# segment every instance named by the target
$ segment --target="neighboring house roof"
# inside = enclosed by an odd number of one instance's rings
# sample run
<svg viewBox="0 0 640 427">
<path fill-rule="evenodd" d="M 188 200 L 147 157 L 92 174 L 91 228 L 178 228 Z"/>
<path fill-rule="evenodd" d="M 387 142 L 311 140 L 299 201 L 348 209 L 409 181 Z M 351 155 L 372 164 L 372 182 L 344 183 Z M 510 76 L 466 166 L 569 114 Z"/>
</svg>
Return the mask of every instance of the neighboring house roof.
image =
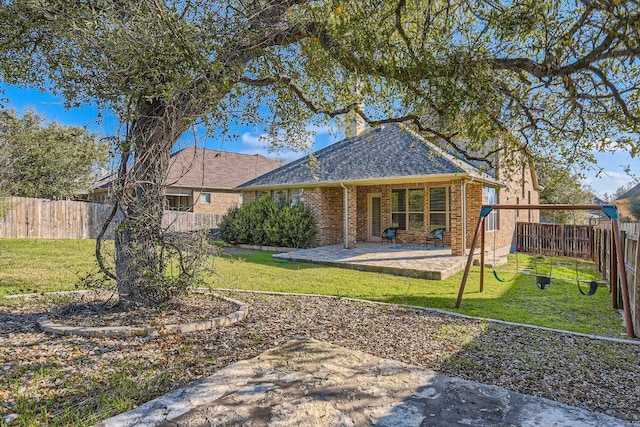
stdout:
<svg viewBox="0 0 640 427">
<path fill-rule="evenodd" d="M 617 198 L 616 201 L 619 201 L 633 198 L 640 197 L 640 184 L 637 184 L 637 185 L 633 187 L 629 190 L 624 193 Z"/>
<path fill-rule="evenodd" d="M 262 175 L 278 167 L 282 164 L 258 154 L 252 155 L 200 148 L 188 147 L 173 154 L 166 183 L 173 187 L 185 187 L 227 189 L 235 188 L 249 180 Z"/>
<path fill-rule="evenodd" d="M 609 204 L 607 202 L 603 200 L 598 197 L 594 197 L 593 202 L 593 204 L 600 205 L 605 205 Z"/>
<path fill-rule="evenodd" d="M 188 147 L 171 155 L 170 165 L 166 183 L 170 187 L 178 187 L 216 189 L 232 189 L 249 180 L 264 174 L 278 167 L 281 163 L 267 158 L 261 155 L 252 155 L 200 148 Z M 116 175 L 112 174 L 99 180 L 94 186 L 94 190 L 107 189 Z"/>
<path fill-rule="evenodd" d="M 394 124 L 387 124 L 367 130 L 357 136 L 337 142 L 312 154 L 287 164 L 240 186 L 240 189 L 314 185 L 312 186 L 345 183 L 356 183 L 399 179 L 407 177 L 443 176 L 464 175 L 490 183 L 499 184 L 494 178 L 468 163 L 446 153 L 424 138 L 400 125 Z"/>
</svg>

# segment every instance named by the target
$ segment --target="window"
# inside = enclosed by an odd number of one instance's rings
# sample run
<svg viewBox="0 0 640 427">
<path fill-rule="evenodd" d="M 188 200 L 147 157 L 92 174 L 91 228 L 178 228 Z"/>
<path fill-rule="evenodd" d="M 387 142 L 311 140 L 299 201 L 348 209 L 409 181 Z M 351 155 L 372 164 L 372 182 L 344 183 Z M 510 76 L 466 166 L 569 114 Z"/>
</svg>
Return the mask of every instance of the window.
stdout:
<svg viewBox="0 0 640 427">
<path fill-rule="evenodd" d="M 289 191 L 290 195 L 290 206 L 294 206 L 303 203 L 304 190 L 302 189 L 294 189 Z"/>
<path fill-rule="evenodd" d="M 429 190 L 429 231 L 439 228 L 445 228 L 448 232 L 450 229 L 450 218 L 451 214 L 450 209 L 451 204 L 450 201 L 450 191 L 449 187 L 431 187 Z"/>
<path fill-rule="evenodd" d="M 191 197 L 184 195 L 166 195 L 166 208 L 169 210 L 190 211 L 192 207 Z"/>
<path fill-rule="evenodd" d="M 488 215 L 485 220 L 485 227 L 486 231 L 499 230 L 499 211 L 494 209 Z M 488 187 L 484 187 L 484 203 L 488 205 L 494 205 L 498 204 L 498 197 L 497 192 L 495 188 Z"/>
<path fill-rule="evenodd" d="M 203 204 L 210 204 L 211 202 L 211 194 L 209 193 L 201 193 L 200 196 L 200 202 Z"/>
<path fill-rule="evenodd" d="M 287 190 L 273 190 L 271 195 L 274 202 L 277 206 L 281 207 L 286 205 L 287 203 Z"/>
<path fill-rule="evenodd" d="M 392 226 L 396 227 L 400 230 L 419 231 L 424 231 L 424 189 L 394 189 L 392 192 Z"/>
<path fill-rule="evenodd" d="M 256 194 L 256 200 L 258 200 L 262 197 L 270 193 L 262 191 L 257 191 Z"/>
</svg>

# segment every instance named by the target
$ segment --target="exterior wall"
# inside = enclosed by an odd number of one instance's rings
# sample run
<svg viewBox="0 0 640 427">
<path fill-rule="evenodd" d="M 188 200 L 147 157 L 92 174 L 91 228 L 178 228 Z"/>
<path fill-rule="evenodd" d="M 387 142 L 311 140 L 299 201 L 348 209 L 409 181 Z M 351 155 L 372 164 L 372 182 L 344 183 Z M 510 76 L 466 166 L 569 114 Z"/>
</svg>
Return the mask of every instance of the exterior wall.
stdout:
<svg viewBox="0 0 640 427">
<path fill-rule="evenodd" d="M 243 191 L 242 194 L 242 203 L 243 205 L 252 201 L 256 200 L 256 192 L 254 191 Z"/>
<path fill-rule="evenodd" d="M 444 244 L 451 246 L 453 255 L 462 255 L 470 246 L 484 200 L 484 186 L 480 183 L 459 179 L 437 182 L 419 182 L 365 186 L 348 186 L 349 220 L 349 247 L 354 247 L 359 242 L 370 242 L 368 218 L 368 202 L 369 194 L 381 194 L 381 230 L 392 226 L 391 199 L 392 189 L 410 189 L 421 188 L 425 190 L 424 205 L 424 229 L 419 231 L 398 231 L 397 242 L 403 244 L 411 244 L 423 246 L 430 227 L 429 220 L 429 189 L 433 187 L 450 187 L 450 229 L 444 233 Z M 322 188 L 304 188 L 303 202 L 314 214 L 319 231 L 311 246 L 319 246 L 344 244 L 344 190 L 340 187 L 326 187 Z M 498 212 L 499 230 L 487 232 L 485 238 L 485 250 L 493 251 L 494 233 L 498 255 L 506 254 L 515 242 L 515 221 L 539 221 L 538 211 L 517 210 L 506 210 Z M 498 189 L 498 204 L 539 204 L 538 192 L 534 189 L 530 175 L 522 185 L 521 175 L 516 177 L 507 187 Z M 243 196 L 243 204 L 256 199 L 256 191 L 244 191 Z M 466 208 L 466 243 L 463 237 L 465 232 L 463 217 Z M 525 168 L 523 172 L 528 172 L 530 168 Z M 466 206 L 463 200 L 466 194 Z"/>
<path fill-rule="evenodd" d="M 633 217 L 630 210 L 629 205 L 630 199 L 623 199 L 621 200 L 617 200 L 613 202 L 618 208 L 618 216 L 621 222 L 630 222 L 634 221 Z"/>
<path fill-rule="evenodd" d="M 194 189 L 184 189 L 192 192 L 193 207 L 189 211 L 196 213 L 200 213 L 224 215 L 232 206 L 238 206 L 242 204 L 242 193 L 238 191 L 226 190 L 206 190 L 202 191 Z M 111 203 L 111 197 L 109 191 L 101 189 L 90 194 L 89 197 L 90 201 L 98 203 Z M 211 203 L 204 204 L 200 202 L 200 193 L 209 193 L 211 196 Z M 255 192 L 248 192 L 253 194 L 255 199 Z"/>
<path fill-rule="evenodd" d="M 370 241 L 368 225 L 368 195 L 377 193 L 381 195 L 382 223 L 381 229 L 392 227 L 391 202 L 392 189 L 413 189 L 420 188 L 425 190 L 424 207 L 425 222 L 424 229 L 420 231 L 409 231 L 399 230 L 397 236 L 398 243 L 407 244 L 424 245 L 429 228 L 429 187 L 450 187 L 452 198 L 450 207 L 452 216 L 450 231 L 445 232 L 445 244 L 450 245 L 452 241 L 462 241 L 455 233 L 461 233 L 462 225 L 454 226 L 454 222 L 461 219 L 459 195 L 454 203 L 455 183 L 460 187 L 460 181 L 443 181 L 439 182 L 421 182 L 368 186 L 358 186 L 356 199 L 357 219 L 357 241 L 366 242 Z"/>
<path fill-rule="evenodd" d="M 357 224 L 358 215 L 357 202 L 357 186 L 347 186 L 348 202 L 347 204 L 348 208 L 348 248 L 356 247 L 357 243 Z"/>
<path fill-rule="evenodd" d="M 211 202 L 207 204 L 202 203 L 200 199 L 201 192 L 194 190 L 193 195 L 194 204 L 193 209 L 193 213 L 203 213 L 224 215 L 232 207 L 238 206 L 242 204 L 242 193 L 234 191 L 223 191 L 219 190 L 215 191 L 204 191 L 201 193 L 207 193 L 211 195 Z"/>
<path fill-rule="evenodd" d="M 464 247 L 463 249 L 464 242 L 463 235 L 464 231 L 463 214 L 463 198 L 462 189 L 463 183 L 462 179 L 457 181 L 453 182 L 450 188 L 451 200 L 450 240 L 449 244 L 451 245 L 452 255 L 464 255 Z"/>
<path fill-rule="evenodd" d="M 484 200 L 483 185 L 479 183 L 467 182 L 466 187 L 466 200 L 467 198 L 466 211 L 467 226 L 466 235 L 466 244 L 467 248 L 470 248 L 474 234 L 480 215 L 480 210 Z M 477 247 L 481 244 L 478 240 Z"/>
<path fill-rule="evenodd" d="M 485 250 L 493 252 L 495 239 L 496 256 L 503 256 L 515 249 L 515 230 L 516 222 L 539 222 L 539 211 L 522 209 L 523 210 L 498 210 L 498 230 L 487 231 L 485 235 Z M 533 187 L 533 180 L 530 174 L 530 170 L 527 166 L 518 174 L 512 175 L 512 180 L 502 180 L 509 185 L 498 190 L 498 203 L 518 205 L 539 203 L 539 192 Z M 466 189 L 467 197 L 467 248 L 470 247 L 477 222 L 479 218 L 481 206 L 486 203 L 484 196 L 483 184 L 467 183 Z M 477 246 L 481 245 L 478 240 Z"/>
<path fill-rule="evenodd" d="M 344 215 L 343 202 L 343 188 L 314 188 L 304 189 L 303 203 L 314 213 L 318 229 L 318 233 L 312 244 L 314 246 L 324 246 L 344 243 L 343 220 Z M 353 229 L 355 232 L 355 223 Z"/>
</svg>

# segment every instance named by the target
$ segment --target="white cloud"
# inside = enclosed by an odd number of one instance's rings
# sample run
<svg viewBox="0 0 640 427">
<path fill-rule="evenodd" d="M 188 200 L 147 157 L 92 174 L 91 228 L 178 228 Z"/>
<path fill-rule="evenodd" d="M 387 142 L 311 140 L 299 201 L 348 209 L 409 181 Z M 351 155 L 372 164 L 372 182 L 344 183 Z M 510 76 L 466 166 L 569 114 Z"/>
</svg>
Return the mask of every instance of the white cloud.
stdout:
<svg viewBox="0 0 640 427">
<path fill-rule="evenodd" d="M 252 133 L 248 132 L 245 133 L 241 135 L 241 139 L 243 146 L 255 148 L 259 148 L 259 147 L 264 145 L 264 140 L 262 139 L 263 135 L 256 135 Z"/>
<path fill-rule="evenodd" d="M 267 157 L 284 161 L 289 162 L 305 156 L 309 151 L 296 150 L 284 147 L 278 148 L 273 148 L 282 144 L 273 144 L 273 140 L 266 134 L 259 134 L 247 132 L 241 135 L 242 148 L 238 152 L 245 154 L 261 154 Z M 335 128 L 330 125 L 310 125 L 306 128 L 310 133 L 315 134 L 316 137 L 320 135 L 330 135 L 335 132 Z M 307 145 L 312 151 L 316 140 L 311 141 Z"/>
</svg>

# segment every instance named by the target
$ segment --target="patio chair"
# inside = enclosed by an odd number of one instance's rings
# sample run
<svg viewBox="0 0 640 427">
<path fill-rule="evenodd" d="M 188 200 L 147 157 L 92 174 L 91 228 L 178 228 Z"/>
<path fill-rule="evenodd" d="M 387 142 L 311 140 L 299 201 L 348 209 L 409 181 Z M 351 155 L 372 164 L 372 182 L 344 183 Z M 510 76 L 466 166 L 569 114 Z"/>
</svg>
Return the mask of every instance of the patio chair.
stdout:
<svg viewBox="0 0 640 427">
<path fill-rule="evenodd" d="M 382 240 L 381 244 L 384 244 L 385 240 L 387 240 L 391 242 L 395 239 L 396 244 L 397 242 L 397 232 L 398 228 L 392 227 L 393 228 L 388 228 L 383 231 L 382 236 Z"/>
<path fill-rule="evenodd" d="M 429 242 L 433 242 L 434 247 L 438 246 L 437 242 L 439 241 L 441 246 L 444 247 L 444 242 L 443 240 L 444 236 L 445 228 L 438 228 L 431 231 L 431 232 L 427 234 L 426 239 L 425 246 L 429 246 Z"/>
</svg>

